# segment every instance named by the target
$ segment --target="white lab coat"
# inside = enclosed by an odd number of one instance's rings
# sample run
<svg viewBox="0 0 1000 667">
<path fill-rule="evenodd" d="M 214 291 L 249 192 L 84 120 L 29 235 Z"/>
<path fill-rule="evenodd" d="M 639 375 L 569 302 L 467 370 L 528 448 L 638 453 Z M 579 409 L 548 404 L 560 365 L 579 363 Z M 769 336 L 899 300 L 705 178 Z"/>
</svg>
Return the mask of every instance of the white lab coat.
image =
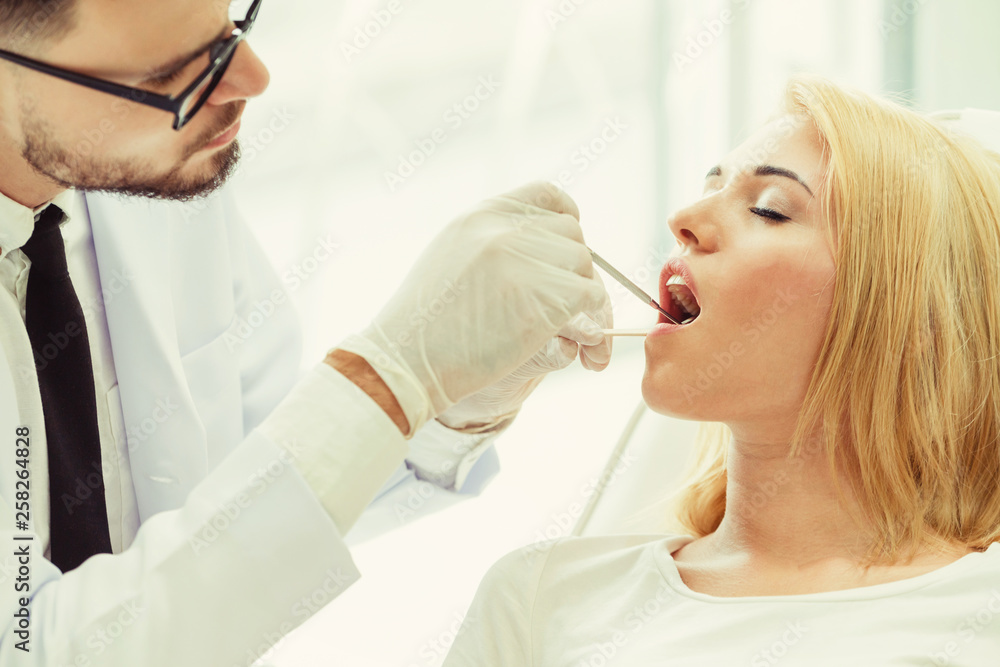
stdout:
<svg viewBox="0 0 1000 667">
<path fill-rule="evenodd" d="M 102 283 L 124 424 L 138 424 L 153 415 L 162 396 L 176 397 L 172 414 L 129 449 L 130 467 L 142 524 L 134 543 L 120 555 L 98 555 L 65 576 L 42 556 L 38 543 L 31 552 L 31 652 L 17 650 L 17 561 L 11 558 L 14 530 L 14 477 L 6 473 L 0 483 L 0 665 L 224 666 L 249 663 L 310 615 L 303 599 L 332 599 L 359 577 L 338 529 L 304 480 L 281 456 L 277 445 L 255 429 L 297 381 L 301 343 L 297 320 L 283 286 L 226 195 L 187 205 L 86 195 Z M 341 404 L 331 407 L 331 419 L 343 420 L 345 437 L 378 438 L 395 428 L 377 406 L 345 379 Z M 13 471 L 15 428 L 21 424 L 9 364 L 0 353 L 0 470 Z M 402 466 L 361 524 L 367 535 L 399 524 L 391 508 L 412 493 L 413 475 Z M 491 447 L 478 462 L 463 491 L 476 492 L 498 467 Z M 434 510 L 453 501 L 459 494 L 438 492 L 420 511 Z M 128 289 L 110 289 L 115 274 L 129 276 Z M 268 307 L 283 293 L 287 303 Z"/>
</svg>

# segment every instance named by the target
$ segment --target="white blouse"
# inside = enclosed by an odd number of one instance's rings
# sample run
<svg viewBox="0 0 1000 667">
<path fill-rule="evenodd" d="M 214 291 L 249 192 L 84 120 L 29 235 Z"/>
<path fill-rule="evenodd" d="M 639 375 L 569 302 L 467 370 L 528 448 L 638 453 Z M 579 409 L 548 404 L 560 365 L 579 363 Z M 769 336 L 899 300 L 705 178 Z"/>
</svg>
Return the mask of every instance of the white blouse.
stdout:
<svg viewBox="0 0 1000 667">
<path fill-rule="evenodd" d="M 504 557 L 486 573 L 444 667 L 501 666 L 578 667 L 678 665 L 768 667 L 874 665 L 951 665 L 990 667 L 1000 666 L 1000 542 L 920 576 L 871 586 L 811 594 L 738 597 L 718 597 L 692 591 L 682 581 L 671 554 L 694 539 L 688 536 L 629 535 L 564 539 L 523 548 Z"/>
</svg>

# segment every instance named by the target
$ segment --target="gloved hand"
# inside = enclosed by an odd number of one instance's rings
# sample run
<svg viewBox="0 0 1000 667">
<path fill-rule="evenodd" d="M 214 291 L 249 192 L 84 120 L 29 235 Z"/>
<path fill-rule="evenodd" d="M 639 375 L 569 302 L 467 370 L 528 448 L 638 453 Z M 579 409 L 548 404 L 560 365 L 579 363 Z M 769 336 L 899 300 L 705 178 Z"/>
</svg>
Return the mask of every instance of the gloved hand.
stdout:
<svg viewBox="0 0 1000 667">
<path fill-rule="evenodd" d="M 374 368 L 398 400 L 409 422 L 411 436 L 425 423 L 469 395 L 495 383 L 523 365 L 579 312 L 603 312 L 608 306 L 608 294 L 594 272 L 590 255 L 584 244 L 575 203 L 555 185 L 538 182 L 488 200 L 445 227 L 421 255 L 398 290 L 366 330 L 345 340 L 337 347 L 362 357 Z"/>
<path fill-rule="evenodd" d="M 498 382 L 465 398 L 438 416 L 438 421 L 450 428 L 461 430 L 465 429 L 486 430 L 515 416 L 527 398 L 549 372 L 565 368 L 571 364 L 578 354 L 585 369 L 599 371 L 607 367 L 611 356 L 611 338 L 603 335 L 600 329 L 612 327 L 613 318 L 610 301 L 606 301 L 604 309 L 592 314 L 580 313 L 572 319 L 529 360 Z"/>
</svg>

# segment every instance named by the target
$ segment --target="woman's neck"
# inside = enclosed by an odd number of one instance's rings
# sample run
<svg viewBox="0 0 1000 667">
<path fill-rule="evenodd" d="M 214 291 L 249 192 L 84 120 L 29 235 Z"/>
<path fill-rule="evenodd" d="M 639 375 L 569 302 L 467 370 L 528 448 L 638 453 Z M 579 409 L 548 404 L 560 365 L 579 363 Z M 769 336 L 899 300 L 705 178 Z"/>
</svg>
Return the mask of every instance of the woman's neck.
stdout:
<svg viewBox="0 0 1000 667">
<path fill-rule="evenodd" d="M 727 491 L 725 516 L 713 536 L 713 550 L 719 555 L 737 556 L 765 565 L 808 567 L 837 562 L 839 567 L 849 563 L 861 564 L 877 536 L 864 528 L 864 521 L 855 521 L 851 513 L 862 516 L 859 504 L 843 466 L 835 473 L 830 468 L 825 450 L 816 439 L 809 441 L 795 457 L 787 457 L 789 444 L 753 442 L 736 437 L 730 442 L 727 461 Z M 933 560 L 953 559 L 971 551 L 963 547 L 955 547 L 954 553 L 933 555 Z M 834 474 L 842 495 L 838 496 Z M 928 550 L 917 551 L 927 557 Z"/>
</svg>

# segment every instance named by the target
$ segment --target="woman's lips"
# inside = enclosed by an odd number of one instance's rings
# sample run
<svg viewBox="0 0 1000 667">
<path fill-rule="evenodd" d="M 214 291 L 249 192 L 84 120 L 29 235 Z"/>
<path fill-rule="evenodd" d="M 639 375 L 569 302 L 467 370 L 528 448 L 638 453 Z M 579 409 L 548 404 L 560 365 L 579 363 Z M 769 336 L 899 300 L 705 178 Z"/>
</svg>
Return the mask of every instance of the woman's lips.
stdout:
<svg viewBox="0 0 1000 667">
<path fill-rule="evenodd" d="M 676 332 L 686 329 L 694 323 L 683 325 L 674 324 L 667 321 L 661 316 L 661 321 L 655 325 L 647 335 L 647 339 L 659 335 Z"/>
</svg>

